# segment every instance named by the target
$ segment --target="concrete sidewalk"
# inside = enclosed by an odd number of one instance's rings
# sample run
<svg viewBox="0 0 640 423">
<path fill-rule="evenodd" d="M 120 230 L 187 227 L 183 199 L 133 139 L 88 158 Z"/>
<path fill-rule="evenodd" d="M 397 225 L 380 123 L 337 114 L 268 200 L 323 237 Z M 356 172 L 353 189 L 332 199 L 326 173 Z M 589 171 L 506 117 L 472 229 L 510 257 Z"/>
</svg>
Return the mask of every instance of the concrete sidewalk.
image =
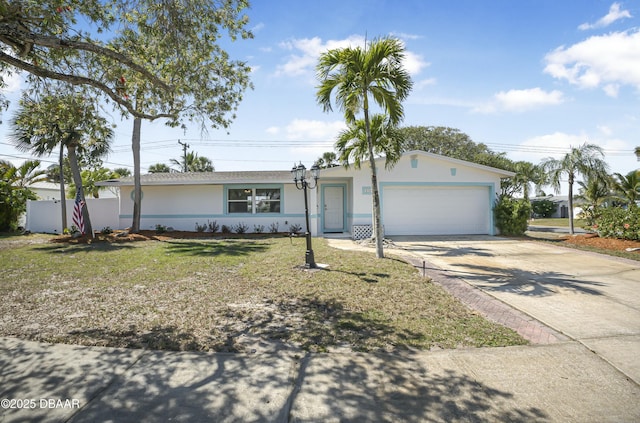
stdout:
<svg viewBox="0 0 640 423">
<path fill-rule="evenodd" d="M 640 420 L 640 387 L 578 342 L 564 342 L 539 346 L 415 352 L 392 355 L 353 353 L 309 354 L 298 356 L 289 353 L 248 355 L 163 352 L 44 344 L 2 337 L 0 341 L 0 398 L 13 400 L 12 408 L 0 410 L 0 421 L 89 422 L 152 422 L 163 421 L 270 422 L 407 421 L 411 422 L 494 421 L 531 422 L 636 422 Z"/>
</svg>

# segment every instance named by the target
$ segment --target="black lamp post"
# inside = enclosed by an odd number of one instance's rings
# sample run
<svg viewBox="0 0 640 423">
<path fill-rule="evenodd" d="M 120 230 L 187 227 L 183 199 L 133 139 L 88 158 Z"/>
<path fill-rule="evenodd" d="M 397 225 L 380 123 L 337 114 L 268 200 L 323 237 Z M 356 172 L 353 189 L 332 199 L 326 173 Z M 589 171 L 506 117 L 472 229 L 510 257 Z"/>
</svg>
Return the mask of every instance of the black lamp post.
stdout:
<svg viewBox="0 0 640 423">
<path fill-rule="evenodd" d="M 307 189 L 313 189 L 317 187 L 317 183 L 319 176 L 319 168 L 315 163 L 310 170 L 310 179 L 313 179 L 313 182 L 307 181 L 307 168 L 301 163 L 296 166 L 295 163 L 291 171 L 296 188 L 304 192 L 305 211 L 306 223 L 306 234 L 305 232 L 306 242 L 305 268 L 317 268 L 314 258 L 314 254 L 312 249 L 308 206 Z"/>
</svg>

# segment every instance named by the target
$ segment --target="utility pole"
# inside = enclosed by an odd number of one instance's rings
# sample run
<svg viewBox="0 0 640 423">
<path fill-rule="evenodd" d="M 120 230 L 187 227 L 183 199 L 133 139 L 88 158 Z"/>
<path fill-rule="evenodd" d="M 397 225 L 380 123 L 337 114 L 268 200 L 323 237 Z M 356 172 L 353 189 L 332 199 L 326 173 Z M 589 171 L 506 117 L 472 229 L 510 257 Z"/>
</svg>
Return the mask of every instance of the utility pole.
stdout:
<svg viewBox="0 0 640 423">
<path fill-rule="evenodd" d="M 187 155 L 187 150 L 189 147 L 190 146 L 186 143 L 181 142 L 179 138 L 178 142 L 183 148 L 183 163 L 184 169 L 183 167 L 183 172 L 188 172 Z"/>
</svg>

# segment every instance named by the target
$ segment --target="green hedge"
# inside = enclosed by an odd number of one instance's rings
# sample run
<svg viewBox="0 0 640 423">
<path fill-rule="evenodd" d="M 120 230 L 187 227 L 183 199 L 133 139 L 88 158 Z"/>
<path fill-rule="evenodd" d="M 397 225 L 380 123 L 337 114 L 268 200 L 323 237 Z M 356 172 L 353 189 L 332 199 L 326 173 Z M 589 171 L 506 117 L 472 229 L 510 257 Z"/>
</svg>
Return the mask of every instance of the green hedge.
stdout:
<svg viewBox="0 0 640 423">
<path fill-rule="evenodd" d="M 527 229 L 527 223 L 531 213 L 531 203 L 526 199 L 516 199 L 508 197 L 500 197 L 494 208 L 496 225 L 502 235 L 510 235 L 519 236 L 524 234 Z"/>
<path fill-rule="evenodd" d="M 625 209 L 618 207 L 601 208 L 592 227 L 598 233 L 600 237 L 611 238 L 617 238 L 631 240 L 640 240 L 640 207 L 632 207 Z"/>
<path fill-rule="evenodd" d="M 549 218 L 555 213 L 559 205 L 547 199 L 542 199 L 544 200 L 539 200 L 531 201 L 532 211 L 536 217 Z"/>
</svg>

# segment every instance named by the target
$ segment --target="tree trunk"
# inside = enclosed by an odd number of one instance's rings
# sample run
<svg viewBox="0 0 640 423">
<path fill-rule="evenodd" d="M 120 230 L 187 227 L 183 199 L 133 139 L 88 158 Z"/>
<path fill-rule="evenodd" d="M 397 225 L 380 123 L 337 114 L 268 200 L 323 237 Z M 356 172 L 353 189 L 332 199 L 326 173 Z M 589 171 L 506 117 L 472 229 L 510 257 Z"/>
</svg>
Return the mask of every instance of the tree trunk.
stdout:
<svg viewBox="0 0 640 423">
<path fill-rule="evenodd" d="M 65 228 L 67 228 L 66 197 L 64 179 L 63 163 L 64 151 L 64 143 L 60 143 L 59 165 L 60 187 L 61 214 L 62 225 L 61 229 L 61 233 L 64 233 Z"/>
<path fill-rule="evenodd" d="M 574 234 L 574 230 L 573 207 L 573 190 L 574 176 L 573 174 L 569 174 L 568 183 L 568 198 L 569 212 L 570 234 L 572 235 Z"/>
<path fill-rule="evenodd" d="M 381 218 L 380 201 L 377 180 L 377 172 L 375 164 L 375 160 L 371 135 L 369 116 L 366 97 L 365 94 L 365 99 L 364 116 L 368 150 L 369 156 L 369 162 L 371 170 L 372 198 L 372 207 L 373 233 L 375 237 L 376 247 L 376 254 L 377 258 L 384 258 L 383 242 L 384 240 Z"/>
<path fill-rule="evenodd" d="M 134 169 L 134 194 L 133 199 L 134 203 L 133 208 L 133 219 L 130 232 L 134 233 L 138 233 L 140 230 L 141 206 L 141 198 L 142 192 L 141 188 L 140 161 L 140 147 L 141 125 L 141 118 L 135 118 L 134 120 L 132 140 L 132 146 Z"/>
<path fill-rule="evenodd" d="M 93 231 L 90 219 L 89 211 L 87 206 L 83 188 L 82 181 L 77 159 L 76 152 L 76 147 L 73 145 L 68 145 L 67 147 L 69 159 L 71 170 L 76 187 L 77 193 L 85 204 L 82 210 L 85 229 L 85 233 L 93 236 Z"/>
</svg>

